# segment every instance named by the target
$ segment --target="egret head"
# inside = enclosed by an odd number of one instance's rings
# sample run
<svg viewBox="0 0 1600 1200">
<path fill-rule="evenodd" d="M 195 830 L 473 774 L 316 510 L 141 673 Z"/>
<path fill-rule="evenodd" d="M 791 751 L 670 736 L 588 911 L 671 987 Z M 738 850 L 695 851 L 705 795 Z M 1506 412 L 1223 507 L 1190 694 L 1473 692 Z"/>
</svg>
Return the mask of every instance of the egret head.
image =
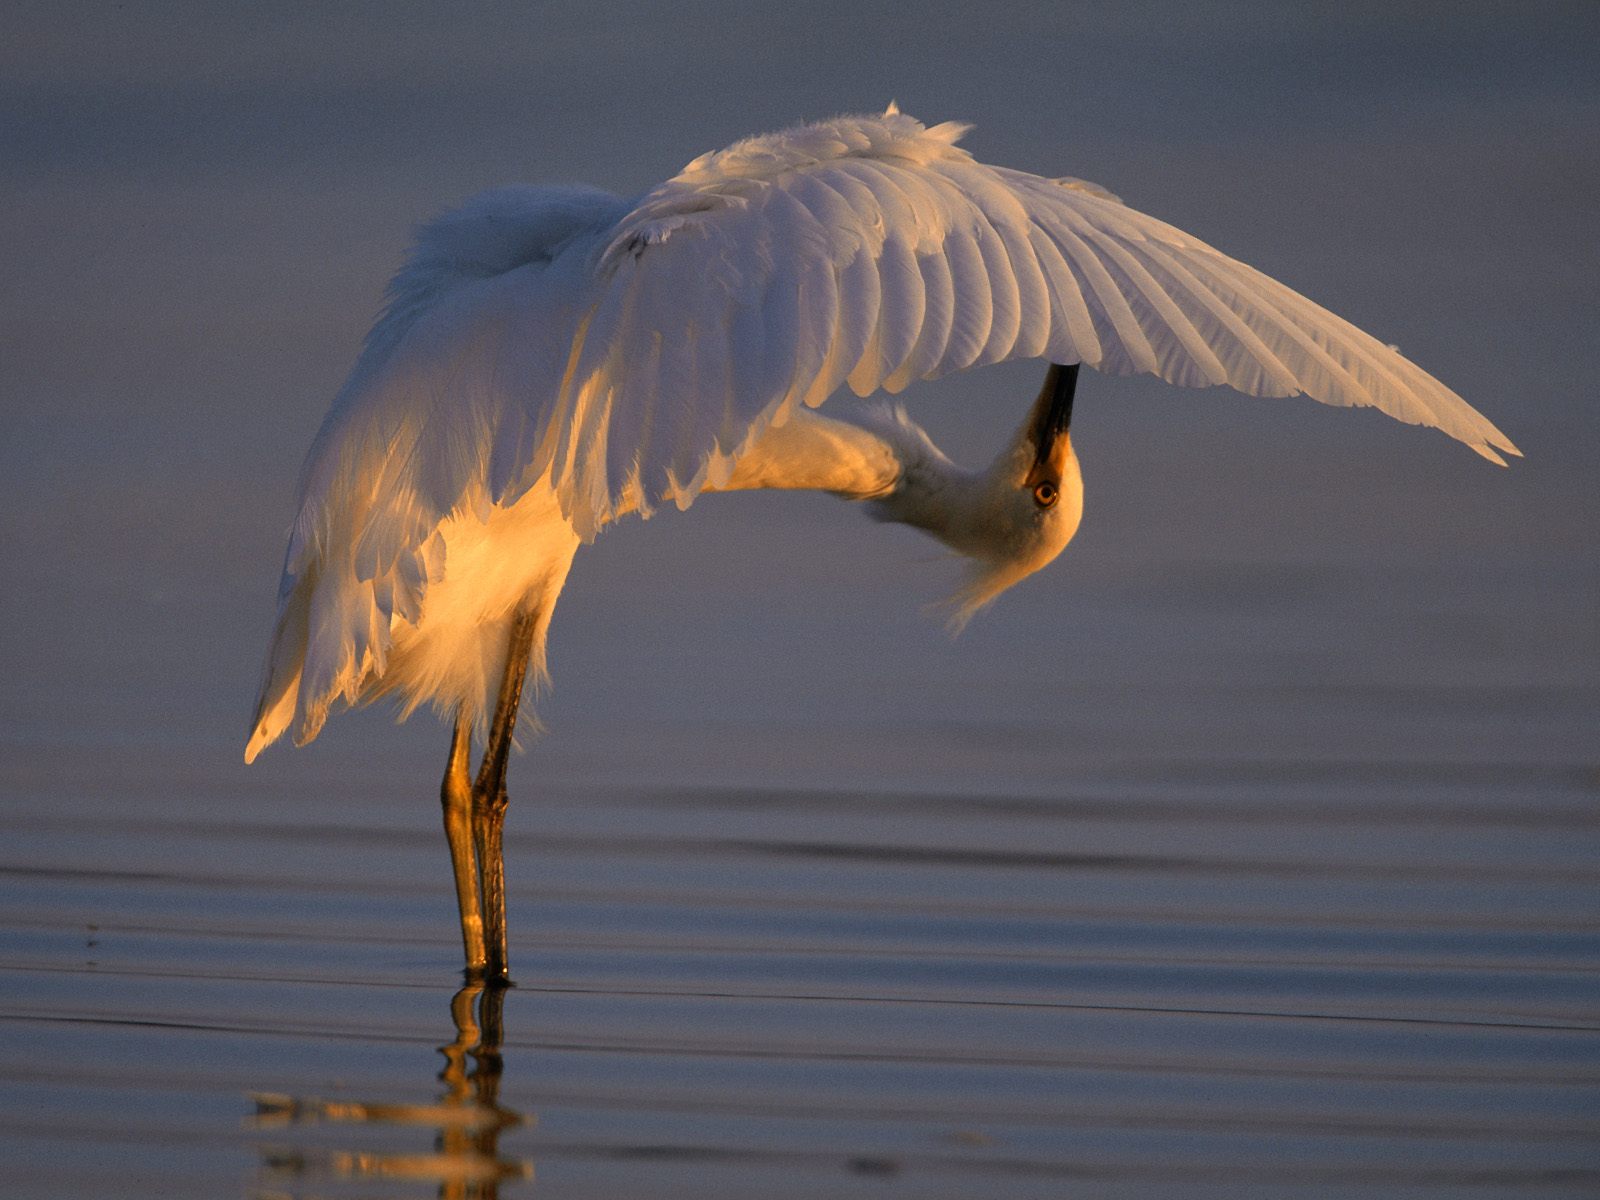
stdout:
<svg viewBox="0 0 1600 1200">
<path fill-rule="evenodd" d="M 1010 587 L 1054 560 L 1075 534 L 1082 514 L 1082 479 L 1070 439 L 1069 426 L 1078 366 L 1051 366 L 1044 385 L 1025 422 L 987 470 L 973 474 L 954 467 L 900 411 L 891 433 L 906 468 L 901 487 L 876 503 L 881 518 L 920 527 L 970 560 L 962 586 L 940 606 L 948 615 L 951 628 L 958 631 L 980 609 Z"/>
<path fill-rule="evenodd" d="M 977 476 L 973 508 L 941 538 L 972 561 L 963 585 L 945 603 L 952 630 L 960 630 L 975 613 L 1013 585 L 1052 562 L 1077 532 L 1082 513 L 1083 491 L 1079 465 L 1070 440 L 1070 420 L 1078 366 L 1052 365 L 1026 421 L 988 470 Z"/>
</svg>

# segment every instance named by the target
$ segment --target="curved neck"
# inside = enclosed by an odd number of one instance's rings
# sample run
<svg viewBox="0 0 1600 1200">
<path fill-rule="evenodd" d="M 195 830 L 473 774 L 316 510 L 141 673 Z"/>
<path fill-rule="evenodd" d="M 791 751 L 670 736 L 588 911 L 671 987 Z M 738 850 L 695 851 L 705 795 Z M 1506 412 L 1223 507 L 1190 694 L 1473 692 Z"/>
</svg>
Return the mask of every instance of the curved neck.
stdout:
<svg viewBox="0 0 1600 1200">
<path fill-rule="evenodd" d="M 872 429 L 850 422 L 834 419 L 804 407 L 795 410 L 782 425 L 769 426 L 740 458 L 728 480 L 720 485 L 707 485 L 706 491 L 726 491 L 764 488 L 824 490 L 851 500 L 875 499 L 892 493 L 900 484 L 904 468 L 895 445 Z"/>
</svg>

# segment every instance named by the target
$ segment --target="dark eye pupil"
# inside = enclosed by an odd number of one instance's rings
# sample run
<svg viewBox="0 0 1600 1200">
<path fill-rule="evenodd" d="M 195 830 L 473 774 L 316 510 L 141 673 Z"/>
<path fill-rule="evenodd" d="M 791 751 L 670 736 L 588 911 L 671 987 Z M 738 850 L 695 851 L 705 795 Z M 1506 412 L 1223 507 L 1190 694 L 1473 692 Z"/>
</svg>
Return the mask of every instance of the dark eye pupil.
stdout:
<svg viewBox="0 0 1600 1200">
<path fill-rule="evenodd" d="M 1056 489 L 1053 484 L 1045 482 L 1037 485 L 1034 491 L 1035 499 L 1039 504 L 1048 506 L 1056 500 Z"/>
</svg>

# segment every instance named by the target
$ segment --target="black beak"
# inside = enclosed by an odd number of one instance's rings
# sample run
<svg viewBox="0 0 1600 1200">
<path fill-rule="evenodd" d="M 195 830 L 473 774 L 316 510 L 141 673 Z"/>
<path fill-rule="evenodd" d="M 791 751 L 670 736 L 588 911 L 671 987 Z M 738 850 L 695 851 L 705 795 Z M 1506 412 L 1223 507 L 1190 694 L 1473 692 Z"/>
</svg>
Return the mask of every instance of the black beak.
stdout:
<svg viewBox="0 0 1600 1200">
<path fill-rule="evenodd" d="M 1036 454 L 1036 466 L 1045 464 L 1051 457 L 1060 439 L 1068 433 L 1077 379 L 1081 363 L 1067 364 L 1051 364 L 1041 392 L 1036 403 L 1033 427 L 1030 432 Z"/>
</svg>

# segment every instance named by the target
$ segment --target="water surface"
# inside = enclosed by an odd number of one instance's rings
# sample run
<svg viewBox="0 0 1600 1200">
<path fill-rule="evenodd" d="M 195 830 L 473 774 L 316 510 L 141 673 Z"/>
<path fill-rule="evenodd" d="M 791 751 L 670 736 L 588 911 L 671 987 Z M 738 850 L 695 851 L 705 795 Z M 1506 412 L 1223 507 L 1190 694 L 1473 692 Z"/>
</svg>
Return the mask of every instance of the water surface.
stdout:
<svg viewBox="0 0 1600 1200">
<path fill-rule="evenodd" d="M 1579 770 L 1284 772 L 1170 767 L 1035 796 L 700 788 L 552 790 L 514 811 L 508 846 L 516 986 L 485 1024 L 473 994 L 456 994 L 448 873 L 430 805 L 400 805 L 379 786 L 344 787 L 334 808 L 312 786 L 272 795 L 159 788 L 173 761 L 78 760 L 63 789 L 46 773 L 10 768 L 1 883 L 0 1162 L 19 1195 L 872 1195 L 1590 1195 L 1600 1184 L 1600 923 L 1596 778 Z"/>
<path fill-rule="evenodd" d="M 0 422 L 0 1193 L 33 1196 L 1073 1197 L 1574 1197 L 1600 1194 L 1600 568 L 1593 198 L 1600 189 L 1600 8 L 1588 3 L 1296 6 L 1223 2 L 915 4 L 836 0 L 782 7 L 689 0 L 676 4 L 312 7 L 10 3 L 0 50 L 0 211 L 7 237 Z M 1500 472 L 1446 439 L 1369 414 L 1085 375 L 1074 422 L 1088 505 L 1074 545 L 951 642 L 920 610 L 955 584 L 934 547 L 820 496 L 727 496 L 609 532 L 578 558 L 552 629 L 548 735 L 513 766 L 508 868 L 516 987 L 496 1006 L 459 990 L 449 880 L 435 797 L 446 737 L 425 715 L 396 730 L 380 710 L 338 717 L 314 746 L 239 762 L 300 462 L 415 220 L 490 184 L 581 181 L 632 194 L 736 136 L 895 100 L 927 121 L 974 120 L 967 146 L 987 161 L 1090 179 L 1273 274 L 1401 348 L 1498 422 L 1529 456 Z M 953 377 L 905 397 L 956 459 L 979 463 L 1025 413 L 1039 369 L 1027 363 Z"/>
</svg>

